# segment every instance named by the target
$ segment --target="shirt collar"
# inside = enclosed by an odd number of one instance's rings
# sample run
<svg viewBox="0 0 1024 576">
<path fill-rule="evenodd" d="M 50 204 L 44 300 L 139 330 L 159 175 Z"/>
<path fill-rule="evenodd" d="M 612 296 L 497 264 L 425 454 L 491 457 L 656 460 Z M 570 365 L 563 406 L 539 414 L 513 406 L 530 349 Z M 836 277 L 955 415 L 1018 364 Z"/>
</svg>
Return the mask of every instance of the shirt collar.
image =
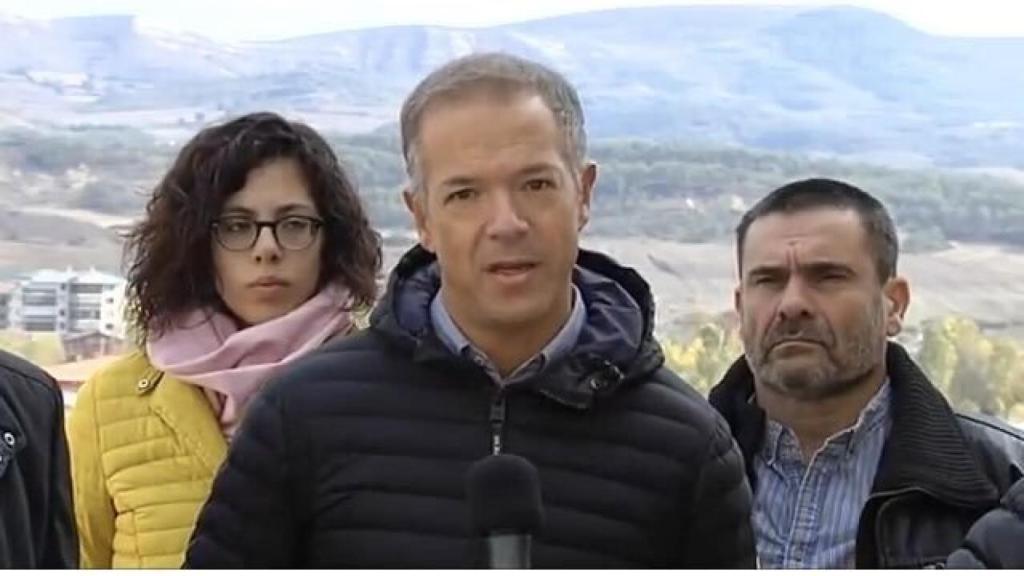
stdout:
<svg viewBox="0 0 1024 576">
<path fill-rule="evenodd" d="M 849 450 L 853 451 L 862 440 L 879 426 L 889 417 L 891 400 L 891 387 L 887 378 L 860 415 L 857 421 L 851 429 L 852 433 L 849 442 Z"/>
<path fill-rule="evenodd" d="M 572 288 L 572 301 L 570 315 L 560 330 L 539 353 L 511 372 L 506 382 L 515 378 L 520 371 L 532 366 L 537 366 L 531 373 L 539 372 L 553 362 L 567 356 L 575 346 L 586 324 L 587 316 L 586 307 L 579 290 L 573 283 Z M 468 355 L 486 360 L 485 368 L 498 381 L 497 370 L 490 359 L 472 344 L 457 325 L 446 308 L 439 290 L 432 300 L 430 306 L 430 318 L 435 332 L 444 345 L 455 354 L 462 356 Z"/>
<path fill-rule="evenodd" d="M 887 377 L 882 385 L 865 407 L 861 411 L 856 422 L 850 427 L 836 433 L 826 440 L 823 447 L 833 443 L 845 443 L 847 453 L 852 453 L 868 434 L 879 426 L 883 424 L 889 415 L 890 407 L 891 386 Z M 796 439 L 792 431 L 776 421 L 767 418 L 762 454 L 765 460 L 770 463 L 778 457 L 784 439 L 787 435 L 792 437 L 795 443 Z"/>
</svg>

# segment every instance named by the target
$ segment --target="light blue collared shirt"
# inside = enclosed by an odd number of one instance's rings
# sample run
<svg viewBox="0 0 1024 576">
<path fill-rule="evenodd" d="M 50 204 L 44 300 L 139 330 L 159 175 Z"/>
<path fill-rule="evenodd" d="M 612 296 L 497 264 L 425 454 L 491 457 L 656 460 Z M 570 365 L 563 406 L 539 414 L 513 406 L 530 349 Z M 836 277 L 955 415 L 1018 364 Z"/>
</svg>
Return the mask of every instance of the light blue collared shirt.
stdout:
<svg viewBox="0 0 1024 576">
<path fill-rule="evenodd" d="M 587 321 L 586 307 L 578 288 L 572 284 L 572 306 L 569 318 L 558 333 L 554 337 L 540 352 L 511 372 L 507 378 L 502 378 L 499 371 L 492 361 L 469 341 L 455 323 L 446 308 L 440 291 L 435 295 L 430 305 L 431 322 L 435 332 L 443 343 L 454 353 L 469 359 L 484 369 L 495 383 L 503 387 L 516 382 L 528 379 L 540 373 L 552 363 L 567 356 L 574 348 Z"/>
<path fill-rule="evenodd" d="M 777 422 L 768 420 L 764 444 L 754 458 L 756 480 L 753 519 L 760 568 L 800 569 L 855 568 L 857 534 L 861 512 L 868 498 L 891 425 L 890 404 L 890 384 L 886 381 L 862 412 L 855 425 L 834 435 L 816 452 L 809 463 L 804 463 L 799 444 L 793 432 Z"/>
</svg>

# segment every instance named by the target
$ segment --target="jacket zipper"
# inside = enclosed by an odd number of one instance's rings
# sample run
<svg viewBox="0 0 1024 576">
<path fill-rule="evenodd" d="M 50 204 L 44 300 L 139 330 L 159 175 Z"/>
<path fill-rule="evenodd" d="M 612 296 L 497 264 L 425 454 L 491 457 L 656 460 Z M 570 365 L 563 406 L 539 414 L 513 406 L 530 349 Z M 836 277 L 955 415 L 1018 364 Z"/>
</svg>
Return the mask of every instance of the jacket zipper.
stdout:
<svg viewBox="0 0 1024 576">
<path fill-rule="evenodd" d="M 502 453 L 503 445 L 503 431 L 506 418 L 506 402 L 504 392 L 499 390 L 495 395 L 490 406 L 491 444 L 492 455 L 497 455 Z"/>
</svg>

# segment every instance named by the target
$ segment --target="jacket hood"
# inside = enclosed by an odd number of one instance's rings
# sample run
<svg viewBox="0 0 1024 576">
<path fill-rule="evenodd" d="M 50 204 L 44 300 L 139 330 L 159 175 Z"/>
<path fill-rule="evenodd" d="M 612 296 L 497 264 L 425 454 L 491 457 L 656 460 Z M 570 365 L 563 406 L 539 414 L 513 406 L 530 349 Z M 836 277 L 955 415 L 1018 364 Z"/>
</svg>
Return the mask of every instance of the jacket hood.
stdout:
<svg viewBox="0 0 1024 576">
<path fill-rule="evenodd" d="M 663 354 L 653 335 L 654 317 L 654 302 L 649 286 L 635 270 L 621 266 L 606 255 L 580 249 L 572 280 L 579 290 L 587 311 L 587 321 L 573 350 L 568 357 L 546 368 L 542 374 L 549 377 L 532 379 L 531 384 L 540 392 L 564 404 L 580 408 L 588 407 L 596 396 L 607 394 L 621 386 L 648 376 L 663 364 Z M 479 370 L 475 365 L 454 355 L 443 345 L 434 332 L 430 319 L 429 306 L 441 285 L 440 272 L 434 255 L 417 245 L 405 254 L 391 273 L 385 295 L 371 315 L 371 329 L 410 352 L 417 362 L 440 365 L 449 370 Z"/>
</svg>

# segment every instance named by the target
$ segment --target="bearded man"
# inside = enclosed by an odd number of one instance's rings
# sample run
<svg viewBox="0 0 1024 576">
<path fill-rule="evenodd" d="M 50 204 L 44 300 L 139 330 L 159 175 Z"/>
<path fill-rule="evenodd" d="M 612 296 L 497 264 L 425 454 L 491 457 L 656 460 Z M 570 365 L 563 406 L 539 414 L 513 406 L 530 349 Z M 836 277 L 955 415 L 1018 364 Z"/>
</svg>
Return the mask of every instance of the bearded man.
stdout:
<svg viewBox="0 0 1024 576">
<path fill-rule="evenodd" d="M 745 214 L 737 229 L 738 284 L 734 303 L 740 318 L 744 352 L 711 394 L 711 403 L 725 416 L 743 453 L 755 498 L 752 520 L 760 565 L 771 568 L 906 568 L 945 565 L 950 554 L 962 547 L 972 525 L 987 512 L 1006 515 L 999 502 L 1019 476 L 1024 455 L 1024 434 L 992 418 L 955 413 L 902 346 L 890 340 L 900 332 L 910 298 L 909 283 L 897 274 L 898 239 L 894 223 L 879 200 L 851 185 L 826 178 L 793 182 L 769 194 Z M 1001 550 L 1019 555 L 1019 543 L 1008 542 Z M 989 529 L 983 532 L 1001 538 L 1015 532 Z"/>
</svg>

